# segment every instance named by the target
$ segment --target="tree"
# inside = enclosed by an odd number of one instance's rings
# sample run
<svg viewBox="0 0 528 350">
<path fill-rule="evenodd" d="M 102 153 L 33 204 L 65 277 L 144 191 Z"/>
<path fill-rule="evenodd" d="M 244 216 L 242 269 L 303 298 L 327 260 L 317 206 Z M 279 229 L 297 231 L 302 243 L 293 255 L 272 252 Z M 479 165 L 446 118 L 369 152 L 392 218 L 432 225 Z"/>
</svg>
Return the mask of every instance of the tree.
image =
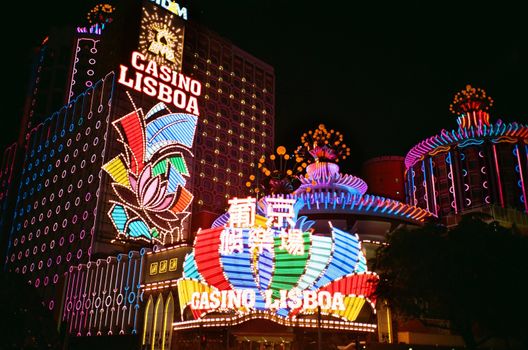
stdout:
<svg viewBox="0 0 528 350">
<path fill-rule="evenodd" d="M 35 288 L 29 285 L 20 275 L 16 274 L 0 272 L 0 286 L 2 286 L 0 294 L 0 314 L 3 323 L 0 328 L 0 349 L 60 349 L 60 340 L 52 314 L 44 306 L 40 301 L 41 299 Z"/>
<path fill-rule="evenodd" d="M 463 217 L 459 225 L 449 231 L 441 225 L 429 224 L 415 230 L 403 229 L 397 230 L 388 237 L 388 244 L 378 250 L 374 268 L 380 273 L 380 282 L 377 289 L 378 296 L 387 300 L 398 315 L 410 318 L 435 318 L 449 320 L 451 329 L 462 336 L 468 349 L 474 349 L 491 337 L 502 338 L 507 343 L 519 341 L 528 349 L 527 322 L 528 305 L 525 300 L 527 292 L 521 287 L 528 273 L 528 261 L 525 257 L 528 252 L 528 237 L 520 235 L 515 229 L 502 227 L 496 222 L 487 222 L 483 217 L 470 215 Z"/>
</svg>

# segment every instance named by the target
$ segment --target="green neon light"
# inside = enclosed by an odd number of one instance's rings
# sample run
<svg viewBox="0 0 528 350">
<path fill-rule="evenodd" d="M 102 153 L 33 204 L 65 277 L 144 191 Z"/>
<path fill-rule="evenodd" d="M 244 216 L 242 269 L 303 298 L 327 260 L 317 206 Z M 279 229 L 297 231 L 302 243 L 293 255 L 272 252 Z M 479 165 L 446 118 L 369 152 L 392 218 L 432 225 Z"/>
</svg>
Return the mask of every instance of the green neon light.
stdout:
<svg viewBox="0 0 528 350">
<path fill-rule="evenodd" d="M 275 268 L 270 287 L 273 292 L 271 296 L 277 300 L 280 296 L 280 290 L 290 290 L 296 285 L 301 277 L 304 273 L 309 256 L 309 250 L 311 241 L 309 232 L 303 232 L 304 250 L 304 255 L 290 255 L 286 250 L 280 249 L 281 245 L 281 237 L 274 237 L 275 264 Z"/>
<path fill-rule="evenodd" d="M 167 159 L 164 159 L 159 162 L 152 168 L 153 176 L 157 176 L 161 174 L 165 174 L 166 173 L 167 165 L 167 161 L 170 161 L 173 166 L 183 175 L 189 176 L 190 175 L 187 167 L 185 161 L 181 155 L 177 155 L 179 156 L 174 156 Z"/>
</svg>

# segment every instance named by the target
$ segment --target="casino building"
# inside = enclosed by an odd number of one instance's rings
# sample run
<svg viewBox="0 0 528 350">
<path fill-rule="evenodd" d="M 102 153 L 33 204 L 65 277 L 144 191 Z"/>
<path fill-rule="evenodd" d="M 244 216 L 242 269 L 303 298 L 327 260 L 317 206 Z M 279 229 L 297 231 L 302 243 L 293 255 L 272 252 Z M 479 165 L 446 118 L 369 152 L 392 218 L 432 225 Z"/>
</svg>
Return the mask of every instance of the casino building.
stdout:
<svg viewBox="0 0 528 350">
<path fill-rule="evenodd" d="M 306 150 L 298 150 L 296 157 L 307 162 L 306 175 L 270 174 L 268 160 L 282 163 L 292 158 L 279 146 L 276 156 L 260 162 L 259 170 L 274 177 L 272 187 L 289 188 L 287 181 L 300 181 L 300 186 L 291 194 L 232 200 L 228 212 L 220 216 L 211 226 L 198 232 L 192 246 L 178 247 L 146 252 L 142 283 L 144 310 L 140 340 L 142 347 L 191 349 L 201 345 L 210 349 L 249 349 L 263 347 L 271 349 L 315 349 L 324 338 L 324 347 L 361 346 L 372 342 L 391 343 L 395 341 L 390 310 L 372 294 L 378 276 L 369 270 L 368 261 L 387 233 L 405 225 L 413 227 L 421 225 L 433 215 L 426 210 L 391 199 L 366 193 L 368 187 L 361 178 L 339 173 L 340 143 L 333 139 L 334 135 L 322 125 L 314 132 Z M 256 207 L 254 219 L 239 226 L 241 206 L 252 202 Z M 233 294 L 240 293 L 243 305 L 229 304 Z M 72 294 L 78 298 L 85 293 L 80 289 Z M 326 146 L 325 140 L 332 140 L 333 147 Z M 294 242 L 292 229 L 299 234 Z"/>
<path fill-rule="evenodd" d="M 131 271 L 140 267 L 134 262 L 143 247 L 168 246 L 191 241 L 193 228 L 210 224 L 213 218 L 224 212 L 228 197 L 239 196 L 245 191 L 244 180 L 266 148 L 273 148 L 274 108 L 274 69 L 194 20 L 192 11 L 173 1 L 111 1 L 94 6 L 79 27 L 53 31 L 44 39 L 37 53 L 22 121 L 19 140 L 4 153 L 1 172 L 2 238 L 6 243 L 5 270 L 28 276 L 27 281 L 40 291 L 47 307 L 60 314 L 60 285 L 63 274 L 72 267 L 92 263 L 98 266 L 109 256 L 120 257 L 110 261 L 129 262 Z M 130 282 L 127 302 L 134 306 L 137 301 L 137 283 Z"/>
<path fill-rule="evenodd" d="M 493 122 L 489 113 L 493 101 L 484 90 L 468 85 L 465 89 L 456 94 L 450 109 L 457 119 L 458 128 L 453 130 L 445 130 L 415 145 L 405 156 L 407 203 L 423 208 L 438 216 L 449 226 L 457 223 L 461 214 L 473 211 L 484 211 L 494 216 L 497 220 L 516 224 L 526 227 L 528 208 L 527 197 L 528 165 L 528 125 L 515 122 L 507 123 L 500 120 Z"/>
<path fill-rule="evenodd" d="M 262 153 L 273 153 L 274 105 L 274 69 L 193 20 L 193 11 L 173 1 L 147 0 L 133 2 L 117 1 L 94 5 L 83 24 L 69 31 L 61 30 L 43 40 L 35 65 L 18 141 L 4 152 L 0 174 L 3 238 L 7 244 L 4 270 L 24 275 L 69 334 L 78 339 L 96 336 L 130 336 L 137 348 L 152 349 L 315 349 L 324 339 L 327 344 L 363 346 L 366 342 L 395 342 L 390 311 L 373 293 L 378 277 L 369 267 L 368 260 L 387 234 L 402 226 L 417 226 L 434 217 L 448 218 L 468 209 L 491 203 L 526 213 L 527 125 L 489 122 L 487 111 L 489 100 L 483 92 L 468 87 L 454 102 L 460 129 L 442 133 L 415 146 L 405 158 L 407 204 L 390 197 L 402 194 L 398 158 L 388 167 L 396 185 L 385 196 L 381 185 L 370 195 L 365 182 L 358 177 L 340 173 L 338 163 L 351 153 L 339 132 L 321 127 L 301 137 L 302 144 L 293 155 L 279 147 L 271 160 L 295 160 L 296 166 L 282 177 L 270 170 Z M 261 182 L 278 190 L 267 196 L 252 187 L 253 174 L 265 174 Z"/>
</svg>

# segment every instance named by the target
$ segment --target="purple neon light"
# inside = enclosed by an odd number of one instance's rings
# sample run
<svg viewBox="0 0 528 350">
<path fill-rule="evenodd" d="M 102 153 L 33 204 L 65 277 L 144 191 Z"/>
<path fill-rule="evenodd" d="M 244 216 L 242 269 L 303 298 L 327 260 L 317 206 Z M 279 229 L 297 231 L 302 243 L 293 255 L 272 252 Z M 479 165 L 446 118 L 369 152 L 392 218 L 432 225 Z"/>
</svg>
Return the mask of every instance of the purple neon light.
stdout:
<svg viewBox="0 0 528 350">
<path fill-rule="evenodd" d="M 520 153 L 518 145 L 516 148 L 516 154 L 518 163 L 521 186 L 523 198 L 524 208 L 525 206 L 525 212 L 527 212 L 528 214 L 528 201 L 526 195 L 526 191 L 523 174 Z"/>
</svg>

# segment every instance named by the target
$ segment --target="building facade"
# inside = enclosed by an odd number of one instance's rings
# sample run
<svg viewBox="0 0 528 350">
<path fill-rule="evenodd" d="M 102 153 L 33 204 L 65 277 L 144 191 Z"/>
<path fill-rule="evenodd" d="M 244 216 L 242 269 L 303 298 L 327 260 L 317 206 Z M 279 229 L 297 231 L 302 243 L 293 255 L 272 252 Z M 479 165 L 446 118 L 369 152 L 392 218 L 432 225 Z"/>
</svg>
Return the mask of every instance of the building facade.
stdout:
<svg viewBox="0 0 528 350">
<path fill-rule="evenodd" d="M 362 164 L 361 172 L 363 177 L 368 185 L 369 191 L 374 194 L 399 200 L 400 201 L 405 201 L 405 187 L 404 174 L 405 170 L 404 161 L 404 157 L 396 156 L 383 156 L 370 159 Z"/>
<path fill-rule="evenodd" d="M 451 224 L 456 223 L 455 216 L 469 211 L 494 206 L 507 210 L 528 213 L 528 205 L 526 199 L 526 191 L 528 155 L 528 125 L 516 122 L 506 123 L 501 121 L 491 122 L 489 111 L 493 101 L 483 90 L 469 86 L 457 94 L 450 110 L 457 115 L 458 128 L 450 131 L 444 130 L 414 146 L 405 156 L 406 178 L 406 194 L 407 202 L 421 207 L 446 220 Z"/>
<path fill-rule="evenodd" d="M 2 212 L 2 224 L 10 222 L 3 232 L 7 245 L 5 270 L 26 275 L 27 281 L 40 290 L 48 309 L 56 310 L 63 295 L 58 285 L 65 272 L 93 261 L 158 245 L 168 246 L 192 240 L 194 222 L 197 229 L 227 209 L 227 196 L 242 195 L 245 190 L 243 179 L 255 166 L 263 150 L 273 146 L 274 111 L 274 69 L 193 20 L 190 12 L 180 4 L 151 1 L 126 2 L 116 1 L 97 5 L 88 12 L 84 23 L 47 37 L 39 48 L 22 121 L 20 145 L 7 150 L 2 177 L 2 204 L 7 203 L 6 195 L 13 199 L 13 210 Z M 20 178 L 19 187 L 7 189 L 12 177 L 11 171 Z M 16 151 L 21 160 L 13 167 Z"/>
</svg>

